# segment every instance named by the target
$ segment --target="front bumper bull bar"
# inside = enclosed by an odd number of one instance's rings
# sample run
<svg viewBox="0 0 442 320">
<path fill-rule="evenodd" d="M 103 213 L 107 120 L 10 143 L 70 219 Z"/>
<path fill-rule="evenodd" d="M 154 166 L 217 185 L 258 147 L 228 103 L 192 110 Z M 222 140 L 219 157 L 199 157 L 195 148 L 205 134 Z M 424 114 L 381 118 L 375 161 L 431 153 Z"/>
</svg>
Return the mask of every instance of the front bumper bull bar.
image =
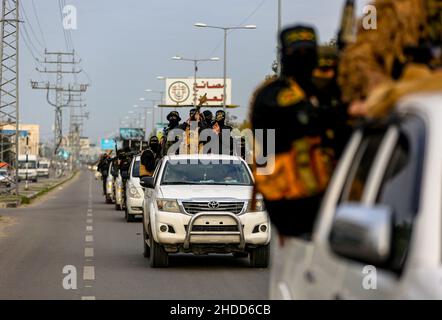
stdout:
<svg viewBox="0 0 442 320">
<path fill-rule="evenodd" d="M 208 236 L 212 235 L 217 236 L 235 236 L 235 235 L 240 237 L 239 249 L 244 251 L 245 247 L 245 240 L 244 233 L 241 221 L 238 216 L 232 213 L 207 213 L 201 212 L 203 213 L 198 213 L 192 216 L 187 228 L 186 235 L 183 246 L 184 249 L 189 249 L 190 245 L 190 240 L 192 235 L 199 235 Z M 238 231 L 192 231 L 195 221 L 200 218 L 205 216 L 220 216 L 229 217 L 234 219 L 238 227 Z"/>
</svg>

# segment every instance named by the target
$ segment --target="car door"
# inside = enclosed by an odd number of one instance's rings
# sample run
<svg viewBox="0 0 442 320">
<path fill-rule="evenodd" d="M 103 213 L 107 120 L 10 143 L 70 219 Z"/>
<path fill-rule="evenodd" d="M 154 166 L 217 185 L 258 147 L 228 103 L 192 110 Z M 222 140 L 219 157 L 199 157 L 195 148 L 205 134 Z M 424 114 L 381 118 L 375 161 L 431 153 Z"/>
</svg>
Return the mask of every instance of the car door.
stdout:
<svg viewBox="0 0 442 320">
<path fill-rule="evenodd" d="M 152 201 L 156 201 L 156 189 L 144 188 L 144 206 L 145 218 L 148 222 L 150 213 L 150 209 L 152 205 Z M 157 181 L 159 177 L 159 171 L 162 166 L 163 162 L 163 160 L 161 160 L 156 167 L 153 175 L 154 179 L 154 183 L 155 187 L 157 185 Z"/>
<path fill-rule="evenodd" d="M 385 137 L 386 127 L 379 128 L 365 128 L 355 132 L 336 170 L 325 197 L 321 208 L 314 234 L 314 244 L 311 248 L 309 255 L 309 261 L 306 262 L 300 278 L 301 283 L 302 297 L 306 299 L 340 299 L 340 289 L 346 273 L 346 262 L 334 255 L 330 250 L 328 244 L 328 236 L 336 209 L 341 203 L 349 201 L 356 202 L 361 200 L 366 189 L 372 167 L 381 145 Z"/>
<path fill-rule="evenodd" d="M 383 266 L 371 266 L 356 262 L 348 261 L 344 280 L 341 287 L 340 296 L 344 298 L 355 299 L 392 299 L 400 296 L 400 286 L 406 266 L 407 258 L 412 239 L 413 226 L 419 207 L 425 149 L 426 130 L 424 121 L 416 115 L 407 115 L 396 125 L 391 126 L 389 131 L 393 133 L 390 140 L 385 145 L 384 153 L 379 155 L 369 187 L 366 191 L 362 200 L 367 205 L 387 205 L 393 209 L 393 234 L 391 244 L 391 256 Z"/>
</svg>

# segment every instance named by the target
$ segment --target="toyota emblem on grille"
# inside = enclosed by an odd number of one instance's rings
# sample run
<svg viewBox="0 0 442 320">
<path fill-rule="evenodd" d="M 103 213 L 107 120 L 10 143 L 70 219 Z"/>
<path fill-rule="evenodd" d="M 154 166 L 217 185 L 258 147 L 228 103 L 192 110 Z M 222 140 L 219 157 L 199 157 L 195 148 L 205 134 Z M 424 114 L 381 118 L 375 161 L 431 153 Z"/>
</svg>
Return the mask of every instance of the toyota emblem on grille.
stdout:
<svg viewBox="0 0 442 320">
<path fill-rule="evenodd" d="M 219 203 L 216 201 L 212 201 L 208 203 L 208 207 L 212 209 L 215 209 L 219 207 Z"/>
</svg>

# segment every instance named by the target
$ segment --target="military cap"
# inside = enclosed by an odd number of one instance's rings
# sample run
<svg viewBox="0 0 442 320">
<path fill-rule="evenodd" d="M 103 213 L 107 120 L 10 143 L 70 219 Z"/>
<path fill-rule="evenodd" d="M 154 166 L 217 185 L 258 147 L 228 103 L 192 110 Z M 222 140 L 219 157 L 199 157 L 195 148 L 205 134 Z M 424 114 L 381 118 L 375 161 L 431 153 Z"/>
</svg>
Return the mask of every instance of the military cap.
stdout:
<svg viewBox="0 0 442 320">
<path fill-rule="evenodd" d="M 315 30 L 312 27 L 300 25 L 290 27 L 286 28 L 282 31 L 280 35 L 280 39 L 282 54 L 286 55 L 290 55 L 295 51 L 304 48 L 317 48 L 317 38 Z"/>
</svg>

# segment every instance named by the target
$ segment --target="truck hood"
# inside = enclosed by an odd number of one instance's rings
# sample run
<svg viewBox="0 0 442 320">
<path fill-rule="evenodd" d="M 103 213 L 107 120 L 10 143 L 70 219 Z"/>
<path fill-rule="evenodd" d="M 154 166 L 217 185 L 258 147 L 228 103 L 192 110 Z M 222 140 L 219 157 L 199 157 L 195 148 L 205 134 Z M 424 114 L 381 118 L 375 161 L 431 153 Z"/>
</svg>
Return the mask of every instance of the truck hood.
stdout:
<svg viewBox="0 0 442 320">
<path fill-rule="evenodd" d="M 192 199 L 220 199 L 225 198 L 246 200 L 251 198 L 252 194 L 253 186 L 243 186 L 221 185 L 169 185 L 167 186 L 160 186 L 160 193 L 162 198 L 171 199 L 191 200 Z"/>
</svg>

